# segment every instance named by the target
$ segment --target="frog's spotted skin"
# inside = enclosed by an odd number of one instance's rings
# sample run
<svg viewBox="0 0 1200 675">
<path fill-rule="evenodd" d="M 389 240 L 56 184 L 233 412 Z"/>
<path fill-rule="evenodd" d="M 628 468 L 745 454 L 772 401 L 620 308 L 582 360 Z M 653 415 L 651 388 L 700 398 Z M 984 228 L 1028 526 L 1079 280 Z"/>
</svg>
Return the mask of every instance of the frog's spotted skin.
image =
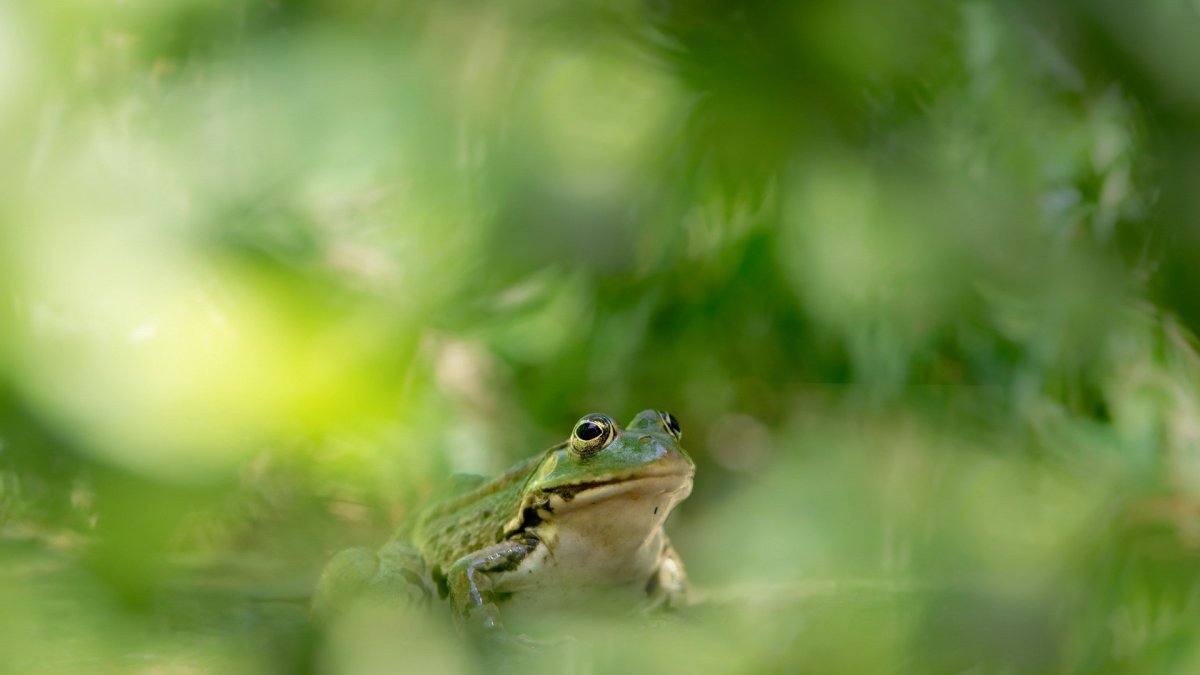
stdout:
<svg viewBox="0 0 1200 675">
<path fill-rule="evenodd" d="M 348 597 L 364 592 L 415 605 L 446 598 L 460 623 L 494 632 L 500 629 L 500 607 L 572 605 L 603 590 L 607 597 L 623 593 L 657 607 L 684 604 L 687 576 L 662 527 L 671 510 L 690 494 L 695 465 L 678 443 L 681 433 L 677 420 L 668 413 L 649 410 L 639 413 L 624 430 L 606 415 L 590 414 L 579 420 L 568 440 L 467 491 L 431 505 L 377 553 L 354 548 L 336 555 L 324 571 L 313 602 L 316 612 L 325 613 Z"/>
</svg>

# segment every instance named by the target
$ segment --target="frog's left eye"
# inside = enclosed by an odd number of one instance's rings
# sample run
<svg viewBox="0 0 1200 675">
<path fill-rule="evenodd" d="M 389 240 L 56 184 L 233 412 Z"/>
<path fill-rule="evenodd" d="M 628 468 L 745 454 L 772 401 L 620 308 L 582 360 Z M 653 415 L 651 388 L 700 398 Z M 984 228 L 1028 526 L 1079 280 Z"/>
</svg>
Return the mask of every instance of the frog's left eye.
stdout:
<svg viewBox="0 0 1200 675">
<path fill-rule="evenodd" d="M 676 418 L 671 413 L 663 411 L 658 411 L 659 418 L 667 432 L 677 441 L 681 440 L 682 434 L 681 428 Z"/>
<path fill-rule="evenodd" d="M 598 452 L 612 442 L 616 435 L 616 423 L 610 418 L 603 415 L 587 415 L 576 424 L 569 442 L 572 450 L 580 457 L 587 457 Z"/>
</svg>

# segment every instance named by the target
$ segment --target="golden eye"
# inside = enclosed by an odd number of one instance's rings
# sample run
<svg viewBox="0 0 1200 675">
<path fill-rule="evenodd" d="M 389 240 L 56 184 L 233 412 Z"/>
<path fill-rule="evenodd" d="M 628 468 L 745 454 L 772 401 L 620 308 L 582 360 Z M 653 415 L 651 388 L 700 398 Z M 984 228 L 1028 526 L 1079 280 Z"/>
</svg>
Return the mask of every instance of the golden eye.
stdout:
<svg viewBox="0 0 1200 675">
<path fill-rule="evenodd" d="M 612 419 L 602 415 L 587 415 L 576 424 L 569 442 L 574 453 L 581 457 L 587 457 L 598 452 L 608 445 L 616 436 L 616 426 Z"/>
<path fill-rule="evenodd" d="M 663 411 L 657 411 L 665 429 L 676 441 L 680 441 L 682 436 L 681 428 L 676 418 L 671 413 Z"/>
</svg>

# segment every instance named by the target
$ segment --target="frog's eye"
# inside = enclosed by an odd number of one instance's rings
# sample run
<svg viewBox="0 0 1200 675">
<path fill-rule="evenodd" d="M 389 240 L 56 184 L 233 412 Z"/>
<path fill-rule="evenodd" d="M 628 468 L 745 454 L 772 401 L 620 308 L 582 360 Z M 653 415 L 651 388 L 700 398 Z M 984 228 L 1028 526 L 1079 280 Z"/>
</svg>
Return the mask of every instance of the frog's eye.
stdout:
<svg viewBox="0 0 1200 675">
<path fill-rule="evenodd" d="M 663 411 L 657 411 L 663 425 L 667 432 L 677 441 L 681 440 L 682 434 L 681 428 L 676 418 L 671 413 Z"/>
<path fill-rule="evenodd" d="M 612 419 L 602 415 L 587 415 L 576 424 L 569 442 L 573 452 L 582 457 L 587 457 L 599 451 L 608 445 L 616 437 L 616 424 Z"/>
</svg>

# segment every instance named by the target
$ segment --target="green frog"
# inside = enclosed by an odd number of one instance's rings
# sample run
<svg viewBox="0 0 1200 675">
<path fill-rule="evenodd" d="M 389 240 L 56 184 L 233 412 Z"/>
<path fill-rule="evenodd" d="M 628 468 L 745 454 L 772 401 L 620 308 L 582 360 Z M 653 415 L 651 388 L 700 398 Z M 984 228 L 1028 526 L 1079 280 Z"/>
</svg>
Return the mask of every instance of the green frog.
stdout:
<svg viewBox="0 0 1200 675">
<path fill-rule="evenodd" d="M 638 414 L 624 429 L 604 414 L 587 414 L 576 423 L 568 439 L 490 479 L 471 478 L 406 521 L 392 539 L 375 553 L 358 547 L 340 552 L 327 565 L 314 594 L 314 612 L 325 616 L 352 597 L 364 594 L 414 605 L 430 604 L 435 598 L 447 601 L 460 628 L 495 636 L 505 635 L 499 608 L 574 606 L 600 599 L 627 598 L 652 607 L 679 607 L 686 602 L 687 586 L 683 565 L 664 532 L 664 523 L 674 507 L 691 493 L 695 464 L 680 446 L 681 429 L 673 414 L 648 409 Z"/>
</svg>

